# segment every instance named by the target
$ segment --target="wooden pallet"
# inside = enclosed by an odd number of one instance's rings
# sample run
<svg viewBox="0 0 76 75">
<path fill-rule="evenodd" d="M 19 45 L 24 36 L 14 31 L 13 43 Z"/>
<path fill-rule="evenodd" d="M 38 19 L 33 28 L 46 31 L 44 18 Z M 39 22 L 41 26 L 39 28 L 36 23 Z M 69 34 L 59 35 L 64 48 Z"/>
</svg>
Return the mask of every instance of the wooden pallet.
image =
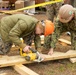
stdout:
<svg viewBox="0 0 76 75">
<path fill-rule="evenodd" d="M 17 56 L 1 56 L 0 59 L 0 67 L 4 67 L 11 66 L 19 73 L 22 75 L 32 75 L 30 74 L 35 75 L 40 75 L 38 74 L 25 66 L 22 64 L 26 64 L 37 63 L 33 61 L 26 61 L 25 58 L 19 55 L 15 55 Z M 51 56 L 49 55 L 42 54 L 45 58 L 43 62 L 45 61 L 49 61 L 54 60 L 63 59 L 67 58 L 76 57 L 76 51 L 74 50 L 70 50 L 65 53 L 61 52 L 54 52 Z"/>
</svg>

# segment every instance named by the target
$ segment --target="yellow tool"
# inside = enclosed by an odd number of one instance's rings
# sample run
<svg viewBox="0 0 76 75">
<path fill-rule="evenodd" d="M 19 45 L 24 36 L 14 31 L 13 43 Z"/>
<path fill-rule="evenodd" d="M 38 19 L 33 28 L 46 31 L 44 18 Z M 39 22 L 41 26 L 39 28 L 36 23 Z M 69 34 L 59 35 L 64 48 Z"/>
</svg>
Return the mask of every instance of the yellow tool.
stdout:
<svg viewBox="0 0 76 75">
<path fill-rule="evenodd" d="M 34 61 L 39 62 L 43 61 L 43 58 L 40 57 L 40 53 L 36 50 L 31 48 L 29 48 L 30 52 L 28 53 L 22 51 L 24 50 L 20 49 L 20 55 L 24 57 L 26 57 L 24 58 L 28 61 Z"/>
</svg>

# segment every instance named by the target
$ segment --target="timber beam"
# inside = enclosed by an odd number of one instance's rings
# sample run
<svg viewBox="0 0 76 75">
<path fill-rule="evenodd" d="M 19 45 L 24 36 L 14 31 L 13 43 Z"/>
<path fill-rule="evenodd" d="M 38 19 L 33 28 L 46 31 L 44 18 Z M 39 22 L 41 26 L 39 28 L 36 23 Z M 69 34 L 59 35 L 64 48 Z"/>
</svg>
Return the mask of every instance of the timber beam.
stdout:
<svg viewBox="0 0 76 75">
<path fill-rule="evenodd" d="M 0 67 L 12 66 L 15 65 L 19 64 L 23 64 L 36 63 L 33 61 L 26 61 L 25 58 L 19 55 L 15 56 L 7 56 L 9 57 L 5 56 L 2 56 L 0 59 Z M 61 52 L 54 52 L 51 56 L 49 55 L 42 54 L 44 57 L 45 58 L 43 62 L 46 61 L 55 60 L 59 59 L 63 59 L 67 58 L 76 57 L 76 51 L 74 50 L 69 50 L 69 51 L 65 53 Z"/>
</svg>

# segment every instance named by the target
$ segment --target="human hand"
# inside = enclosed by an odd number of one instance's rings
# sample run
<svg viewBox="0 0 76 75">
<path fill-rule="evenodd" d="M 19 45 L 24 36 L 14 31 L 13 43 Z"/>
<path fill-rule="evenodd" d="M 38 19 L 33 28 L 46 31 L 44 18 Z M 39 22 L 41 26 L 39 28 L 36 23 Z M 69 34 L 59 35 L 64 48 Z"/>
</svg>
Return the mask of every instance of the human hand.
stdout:
<svg viewBox="0 0 76 75">
<path fill-rule="evenodd" d="M 29 48 L 31 48 L 31 47 L 27 45 L 28 46 L 24 46 L 26 47 L 22 50 L 25 52 L 30 52 Z"/>
<path fill-rule="evenodd" d="M 52 55 L 53 53 L 53 48 L 50 48 L 49 53 L 48 51 L 48 55 Z"/>
</svg>

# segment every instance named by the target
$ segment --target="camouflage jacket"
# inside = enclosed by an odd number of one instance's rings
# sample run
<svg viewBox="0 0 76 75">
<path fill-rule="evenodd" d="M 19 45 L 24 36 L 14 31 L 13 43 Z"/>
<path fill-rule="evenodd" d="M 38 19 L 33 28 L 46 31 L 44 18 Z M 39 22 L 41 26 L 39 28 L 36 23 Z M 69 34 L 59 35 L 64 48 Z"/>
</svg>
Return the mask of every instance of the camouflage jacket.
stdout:
<svg viewBox="0 0 76 75">
<path fill-rule="evenodd" d="M 63 23 L 59 21 L 59 19 L 58 17 L 55 21 L 55 30 L 53 34 L 52 35 L 52 40 L 50 46 L 53 48 L 55 48 L 55 45 L 58 39 L 63 32 L 69 31 L 71 34 L 71 40 L 72 44 L 75 48 L 72 49 L 76 49 L 76 9 L 75 11 L 75 15 L 73 19 L 69 22 L 67 23 Z"/>
</svg>

